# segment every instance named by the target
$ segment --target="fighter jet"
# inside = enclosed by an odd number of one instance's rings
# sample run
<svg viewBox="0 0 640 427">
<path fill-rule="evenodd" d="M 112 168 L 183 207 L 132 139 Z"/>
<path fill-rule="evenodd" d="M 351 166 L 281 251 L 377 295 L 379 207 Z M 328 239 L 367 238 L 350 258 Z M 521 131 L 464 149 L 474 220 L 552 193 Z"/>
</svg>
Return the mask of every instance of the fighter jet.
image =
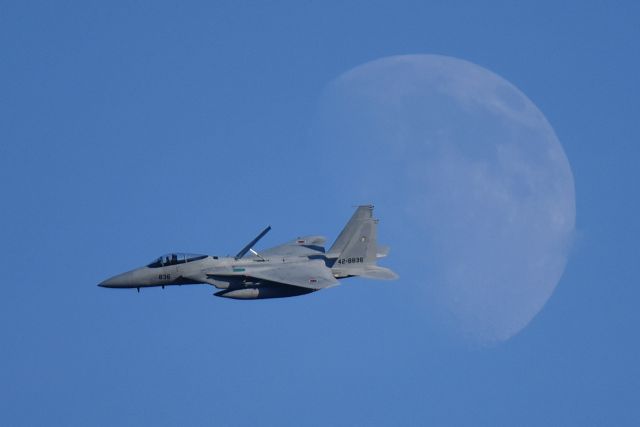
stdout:
<svg viewBox="0 0 640 427">
<path fill-rule="evenodd" d="M 173 253 L 161 256 L 145 266 L 112 277 L 97 285 L 106 288 L 136 288 L 139 292 L 140 288 L 161 286 L 197 284 L 208 284 L 220 289 L 213 295 L 221 297 L 244 300 L 288 297 L 306 294 L 337 285 L 341 279 L 357 276 L 366 278 L 392 280 L 398 277 L 392 270 L 377 265 L 377 260 L 387 255 L 390 248 L 377 245 L 377 228 L 378 220 L 373 218 L 373 206 L 367 205 L 358 207 L 327 253 L 324 248 L 325 238 L 321 236 L 304 236 L 258 253 L 252 248 L 272 229 L 268 226 L 234 256 L 223 257 L 208 255 Z"/>
</svg>

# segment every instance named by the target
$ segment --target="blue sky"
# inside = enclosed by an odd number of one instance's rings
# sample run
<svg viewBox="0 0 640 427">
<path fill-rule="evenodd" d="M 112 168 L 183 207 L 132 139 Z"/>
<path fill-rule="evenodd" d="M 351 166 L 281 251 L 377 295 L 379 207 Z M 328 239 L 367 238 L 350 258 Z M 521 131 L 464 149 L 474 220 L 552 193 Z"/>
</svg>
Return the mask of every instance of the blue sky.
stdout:
<svg viewBox="0 0 640 427">
<path fill-rule="evenodd" d="M 437 3 L 402 2 L 150 2 L 6 2 L 0 5 L 0 176 L 2 193 L 0 263 L 3 275 L 0 303 L 0 424 L 10 425 L 462 425 L 637 425 L 640 421 L 637 390 L 640 385 L 638 326 L 638 127 L 640 9 L 634 2 L 529 2 Z M 327 83 L 353 66 L 385 56 L 411 53 L 434 53 L 460 57 L 494 71 L 520 88 L 545 113 L 562 143 L 572 167 L 576 184 L 577 236 L 563 278 L 545 308 L 521 334 L 492 348 L 461 348 L 440 335 L 400 282 L 390 283 L 355 280 L 340 287 L 301 298 L 252 302 L 228 301 L 211 296 L 213 289 L 202 286 L 123 292 L 96 288 L 98 281 L 172 250 L 221 254 L 234 253 L 267 223 L 274 227 L 263 245 L 275 244 L 302 234 L 325 234 L 332 240 L 352 211 L 347 197 L 322 185 L 331 165 L 318 164 L 308 137 L 319 97 Z M 394 208 L 377 199 L 381 239 L 393 246 L 393 236 L 384 232 L 384 216 Z M 386 264 L 402 273 L 403 261 L 391 253 Z"/>
</svg>

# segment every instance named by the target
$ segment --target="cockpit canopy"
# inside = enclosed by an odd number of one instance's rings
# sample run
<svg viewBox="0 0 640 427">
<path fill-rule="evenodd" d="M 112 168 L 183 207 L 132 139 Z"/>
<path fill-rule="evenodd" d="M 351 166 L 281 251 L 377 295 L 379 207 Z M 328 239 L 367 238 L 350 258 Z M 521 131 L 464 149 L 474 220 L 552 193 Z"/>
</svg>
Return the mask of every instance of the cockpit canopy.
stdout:
<svg viewBox="0 0 640 427">
<path fill-rule="evenodd" d="M 186 263 L 199 260 L 204 259 L 208 257 L 207 255 L 194 254 L 182 253 L 172 253 L 161 256 L 146 266 L 150 268 L 155 268 L 169 266 L 179 264 Z"/>
</svg>

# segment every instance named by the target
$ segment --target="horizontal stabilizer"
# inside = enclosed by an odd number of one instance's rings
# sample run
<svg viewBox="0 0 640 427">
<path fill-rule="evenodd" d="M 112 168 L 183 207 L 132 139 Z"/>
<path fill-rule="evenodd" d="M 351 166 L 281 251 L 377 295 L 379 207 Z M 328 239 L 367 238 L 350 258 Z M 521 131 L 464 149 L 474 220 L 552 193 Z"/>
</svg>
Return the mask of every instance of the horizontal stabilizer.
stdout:
<svg viewBox="0 0 640 427">
<path fill-rule="evenodd" d="M 377 258 L 381 258 L 386 257 L 389 253 L 390 249 L 389 246 L 384 246 L 378 245 L 377 248 L 376 252 L 376 256 Z"/>
<path fill-rule="evenodd" d="M 389 269 L 384 267 L 376 266 L 368 266 L 363 272 L 358 274 L 358 276 L 368 278 L 374 279 L 389 280 L 395 280 L 399 277 L 396 273 Z"/>
</svg>

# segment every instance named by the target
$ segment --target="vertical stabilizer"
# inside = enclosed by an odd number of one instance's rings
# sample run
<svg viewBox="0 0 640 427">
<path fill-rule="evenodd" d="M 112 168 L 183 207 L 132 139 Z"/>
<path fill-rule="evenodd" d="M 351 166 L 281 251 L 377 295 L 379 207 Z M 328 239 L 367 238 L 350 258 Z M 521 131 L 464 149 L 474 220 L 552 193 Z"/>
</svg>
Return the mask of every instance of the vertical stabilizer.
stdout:
<svg viewBox="0 0 640 427">
<path fill-rule="evenodd" d="M 359 206 L 326 255 L 328 259 L 335 260 L 332 266 L 332 271 L 336 277 L 360 276 L 385 279 L 393 279 L 398 277 L 392 271 L 376 265 L 377 257 L 386 255 L 388 247 L 379 247 L 377 243 L 377 230 L 378 220 L 373 218 L 373 205 Z"/>
<path fill-rule="evenodd" d="M 365 222 L 373 218 L 373 205 L 364 205 L 358 207 L 348 222 L 345 226 L 328 252 L 326 257 L 336 258 L 345 250 L 347 246 Z"/>
</svg>

